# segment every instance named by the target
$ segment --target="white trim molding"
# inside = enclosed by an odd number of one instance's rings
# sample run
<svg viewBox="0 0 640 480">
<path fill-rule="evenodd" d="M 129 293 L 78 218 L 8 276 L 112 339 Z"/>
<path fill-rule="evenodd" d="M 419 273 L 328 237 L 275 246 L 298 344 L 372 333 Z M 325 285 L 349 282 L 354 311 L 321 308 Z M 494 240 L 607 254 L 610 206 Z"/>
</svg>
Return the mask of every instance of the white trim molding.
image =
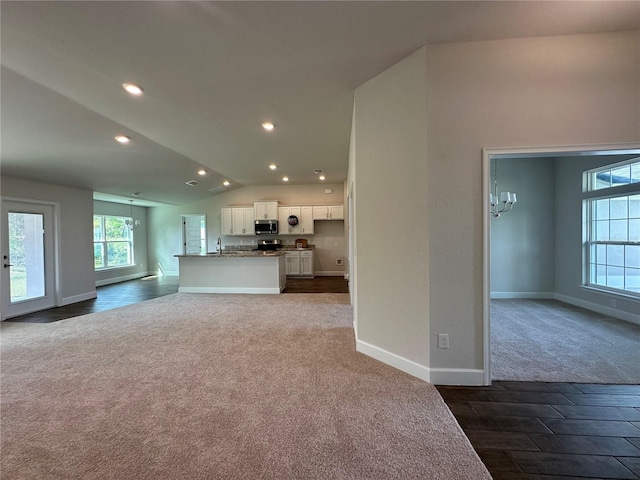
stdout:
<svg viewBox="0 0 640 480">
<path fill-rule="evenodd" d="M 481 386 L 485 385 L 485 371 L 478 369 L 467 369 L 445 368 L 431 368 L 431 383 L 438 385 L 451 385 L 474 386 Z"/>
<path fill-rule="evenodd" d="M 425 366 L 397 355 L 381 348 L 360 340 L 356 340 L 356 350 L 379 361 L 427 382 L 430 382 L 430 372 L 429 368 Z"/>
<path fill-rule="evenodd" d="M 155 275 L 151 272 L 141 272 L 117 277 L 113 277 L 100 280 L 96 280 L 95 285 L 96 287 L 108 285 L 136 279 L 141 278 L 152 275 Z"/>
<path fill-rule="evenodd" d="M 338 271 L 318 271 L 314 272 L 315 276 L 344 276 L 345 272 L 342 270 Z"/>
<path fill-rule="evenodd" d="M 491 299 L 554 299 L 555 296 L 554 292 L 491 292 Z"/>
<path fill-rule="evenodd" d="M 79 302 L 93 299 L 97 298 L 97 290 L 92 291 L 81 294 L 69 297 L 65 297 L 61 299 L 60 306 L 68 305 Z"/>
<path fill-rule="evenodd" d="M 383 363 L 424 381 L 440 385 L 454 385 L 477 386 L 484 385 L 485 370 L 469 369 L 441 368 L 434 369 L 405 358 L 381 348 L 360 340 L 356 340 L 356 350 Z"/>
<path fill-rule="evenodd" d="M 634 314 L 594 303 L 580 299 L 560 294 L 555 294 L 555 299 L 559 301 L 609 316 L 632 323 L 640 325 L 640 315 Z"/>
</svg>

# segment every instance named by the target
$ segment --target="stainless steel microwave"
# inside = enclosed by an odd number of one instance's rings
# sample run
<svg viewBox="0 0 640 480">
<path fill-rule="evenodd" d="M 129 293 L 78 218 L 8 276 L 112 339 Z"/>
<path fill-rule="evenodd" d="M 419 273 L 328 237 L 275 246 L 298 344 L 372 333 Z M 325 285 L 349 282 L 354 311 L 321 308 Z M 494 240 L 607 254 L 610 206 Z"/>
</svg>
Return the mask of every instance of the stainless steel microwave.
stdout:
<svg viewBox="0 0 640 480">
<path fill-rule="evenodd" d="M 278 220 L 255 220 L 255 235 L 266 234 L 278 234 Z"/>
</svg>

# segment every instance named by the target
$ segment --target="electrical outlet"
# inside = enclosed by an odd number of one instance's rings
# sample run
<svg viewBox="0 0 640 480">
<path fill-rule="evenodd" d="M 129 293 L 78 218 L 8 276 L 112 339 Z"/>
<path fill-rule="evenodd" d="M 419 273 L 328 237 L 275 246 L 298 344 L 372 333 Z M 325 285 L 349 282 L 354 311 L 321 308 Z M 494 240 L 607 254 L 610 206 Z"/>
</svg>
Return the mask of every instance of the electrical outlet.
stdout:
<svg viewBox="0 0 640 480">
<path fill-rule="evenodd" d="M 449 347 L 449 335 L 447 334 L 439 334 L 438 337 L 438 348 L 444 349 L 448 349 Z"/>
<path fill-rule="evenodd" d="M 337 258 L 336 261 L 336 265 L 339 266 L 343 265 L 343 259 L 341 258 Z"/>
<path fill-rule="evenodd" d="M 611 299 L 610 301 L 610 305 L 612 308 L 616 308 L 617 306 L 617 301 L 615 299 Z"/>
</svg>

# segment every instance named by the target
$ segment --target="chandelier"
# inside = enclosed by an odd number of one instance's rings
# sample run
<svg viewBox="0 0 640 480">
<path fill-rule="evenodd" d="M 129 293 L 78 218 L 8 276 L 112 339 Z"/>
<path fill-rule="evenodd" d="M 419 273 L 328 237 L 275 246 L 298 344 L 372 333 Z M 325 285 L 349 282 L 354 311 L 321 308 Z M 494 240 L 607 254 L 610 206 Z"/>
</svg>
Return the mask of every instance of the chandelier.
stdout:
<svg viewBox="0 0 640 480">
<path fill-rule="evenodd" d="M 490 212 L 492 216 L 496 218 L 499 217 L 501 213 L 509 212 L 517 201 L 516 194 L 511 192 L 501 192 L 498 196 L 498 182 L 497 178 L 498 168 L 497 159 L 495 160 L 494 175 L 494 180 L 493 193 L 490 193 Z"/>
<path fill-rule="evenodd" d="M 130 204 L 130 219 L 126 219 L 125 222 L 125 226 L 132 230 L 136 229 L 137 228 L 141 225 L 140 220 L 134 220 L 133 215 L 133 200 L 129 200 Z"/>
</svg>

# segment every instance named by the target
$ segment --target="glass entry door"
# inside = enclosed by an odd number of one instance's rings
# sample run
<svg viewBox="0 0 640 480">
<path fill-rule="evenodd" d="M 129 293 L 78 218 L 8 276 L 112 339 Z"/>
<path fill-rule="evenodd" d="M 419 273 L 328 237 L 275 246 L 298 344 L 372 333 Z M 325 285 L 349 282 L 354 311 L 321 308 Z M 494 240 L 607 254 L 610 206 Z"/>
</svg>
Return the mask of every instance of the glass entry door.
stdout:
<svg viewBox="0 0 640 480">
<path fill-rule="evenodd" d="M 53 225 L 53 207 L 49 205 L 3 201 L 2 206 L 2 293 L 2 319 L 53 307 L 55 303 L 54 296 Z"/>
</svg>

